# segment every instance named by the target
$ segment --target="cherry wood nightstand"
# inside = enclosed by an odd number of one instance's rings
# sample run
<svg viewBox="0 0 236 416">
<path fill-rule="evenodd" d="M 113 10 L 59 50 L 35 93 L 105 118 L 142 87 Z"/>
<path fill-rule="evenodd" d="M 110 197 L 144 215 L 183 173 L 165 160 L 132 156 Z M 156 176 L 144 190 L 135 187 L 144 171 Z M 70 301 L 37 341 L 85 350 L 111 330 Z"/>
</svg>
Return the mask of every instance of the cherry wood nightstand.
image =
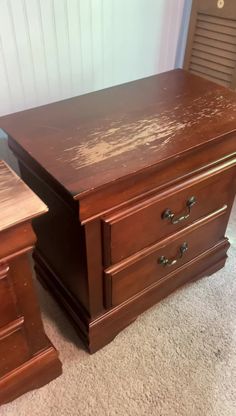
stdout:
<svg viewBox="0 0 236 416">
<path fill-rule="evenodd" d="M 166 73 L 4 117 L 0 118 L 0 126 L 9 136 L 9 145 L 19 160 L 22 177 L 49 207 L 49 213 L 32 221 L 38 236 L 37 249 L 35 253 L 36 271 L 38 277 L 50 290 L 70 316 L 78 332 L 91 352 L 96 351 L 110 341 L 142 312 L 187 281 L 209 275 L 224 266 L 229 245 L 225 232 L 235 193 L 236 161 L 236 95 L 232 91 L 182 70 L 176 70 Z"/>
<path fill-rule="evenodd" d="M 45 335 L 38 304 L 33 285 L 28 254 L 32 251 L 36 238 L 31 226 L 31 220 L 47 212 L 47 207 L 21 180 L 4 162 L 0 161 L 0 287 L 0 404 L 8 402 L 30 390 L 42 386 L 61 374 L 61 364 L 58 358 L 58 353 Z"/>
</svg>

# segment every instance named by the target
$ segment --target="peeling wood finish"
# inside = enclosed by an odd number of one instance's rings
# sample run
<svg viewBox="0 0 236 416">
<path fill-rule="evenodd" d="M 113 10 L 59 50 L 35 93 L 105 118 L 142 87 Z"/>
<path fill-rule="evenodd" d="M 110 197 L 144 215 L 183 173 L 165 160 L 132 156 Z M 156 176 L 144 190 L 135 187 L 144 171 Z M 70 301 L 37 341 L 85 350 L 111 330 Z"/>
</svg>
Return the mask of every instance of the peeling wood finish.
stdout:
<svg viewBox="0 0 236 416">
<path fill-rule="evenodd" d="M 135 150 L 144 146 L 149 146 L 153 151 L 160 146 L 164 146 L 176 137 L 179 132 L 184 134 L 187 129 L 197 127 L 203 119 L 211 119 L 212 122 L 216 118 L 221 117 L 222 111 L 226 110 L 235 112 L 236 108 L 236 104 L 226 99 L 221 95 L 215 99 L 215 95 L 210 90 L 205 97 L 196 98 L 192 103 L 185 108 L 181 118 L 177 116 L 182 106 L 176 106 L 173 110 L 164 112 L 156 116 L 150 116 L 130 123 L 127 119 L 125 115 L 121 119 L 111 123 L 108 129 L 102 127 L 89 131 L 83 143 L 65 149 L 62 156 L 56 160 L 63 161 L 72 165 L 75 170 L 98 163 L 110 158 L 113 158 L 127 152 Z M 80 128 L 78 128 L 78 141 L 81 139 Z"/>
<path fill-rule="evenodd" d="M 33 251 L 36 240 L 36 236 L 31 223 L 31 219 L 39 216 L 47 211 L 47 207 L 4 162 L 0 160 L 0 406 L 9 402 L 29 391 L 43 386 L 62 373 L 61 363 L 58 357 L 58 353 L 45 334 L 32 278 L 32 265 L 28 256 Z"/>
<path fill-rule="evenodd" d="M 176 123 L 169 121 L 167 117 L 163 116 L 162 119 L 154 118 L 139 120 L 130 124 L 122 120 L 114 123 L 116 127 L 112 127 L 104 132 L 100 129 L 98 129 L 87 135 L 88 142 L 66 149 L 65 149 L 62 157 L 57 159 L 72 164 L 73 168 L 76 170 L 86 167 L 123 154 L 127 152 L 132 151 L 142 146 L 150 146 L 155 149 L 155 142 L 162 140 L 162 145 L 166 144 L 168 139 L 174 136 L 178 130 L 184 129 L 184 124 L 180 123 Z"/>
<path fill-rule="evenodd" d="M 211 140 L 236 130 L 236 109 L 235 94 L 227 89 L 182 70 L 174 70 L 165 73 L 104 90 L 0 118 L 0 125 L 9 135 L 9 144 L 13 151 L 20 147 L 70 194 L 76 199 L 118 180 L 154 165 L 162 163 L 171 157 L 178 157 L 198 146 L 204 146 Z"/>
<path fill-rule="evenodd" d="M 23 182 L 9 167 L 4 161 L 0 161 L 0 213 L 1 211 L 0 220 L 0 231 L 1 231 L 15 225 L 23 222 L 29 219 L 44 213 L 48 210 L 46 206 Z"/>
<path fill-rule="evenodd" d="M 49 207 L 49 212 L 45 221 L 34 219 L 34 229 L 38 237 L 37 249 L 34 256 L 37 276 L 54 295 L 68 313 L 90 352 L 94 352 L 108 343 L 142 312 L 186 282 L 213 273 L 225 264 L 229 242 L 224 236 L 235 193 L 236 143 L 236 94 L 230 91 L 184 71 L 178 70 L 95 93 L 75 98 L 0 119 L 0 123 L 10 134 L 9 143 L 18 159 L 22 176 L 32 189 L 39 193 Z M 168 209 L 179 219 L 172 222 L 163 218 L 163 213 Z M 188 244 L 188 251 L 178 257 L 184 242 Z M 189 201 L 193 195 L 197 203 L 190 210 Z M 171 267 L 165 267 L 158 261 L 163 257 Z"/>
</svg>

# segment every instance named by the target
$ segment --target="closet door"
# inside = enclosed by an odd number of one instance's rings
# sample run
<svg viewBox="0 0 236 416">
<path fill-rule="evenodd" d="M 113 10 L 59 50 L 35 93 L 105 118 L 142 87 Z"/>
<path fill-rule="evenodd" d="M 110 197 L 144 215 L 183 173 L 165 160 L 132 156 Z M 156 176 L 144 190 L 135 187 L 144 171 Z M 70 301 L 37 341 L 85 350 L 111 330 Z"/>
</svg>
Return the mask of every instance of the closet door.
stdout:
<svg viewBox="0 0 236 416">
<path fill-rule="evenodd" d="M 236 89 L 236 0 L 193 0 L 192 8 L 185 54 L 184 64 L 184 68 L 191 72 L 216 82 L 232 89 Z"/>
</svg>

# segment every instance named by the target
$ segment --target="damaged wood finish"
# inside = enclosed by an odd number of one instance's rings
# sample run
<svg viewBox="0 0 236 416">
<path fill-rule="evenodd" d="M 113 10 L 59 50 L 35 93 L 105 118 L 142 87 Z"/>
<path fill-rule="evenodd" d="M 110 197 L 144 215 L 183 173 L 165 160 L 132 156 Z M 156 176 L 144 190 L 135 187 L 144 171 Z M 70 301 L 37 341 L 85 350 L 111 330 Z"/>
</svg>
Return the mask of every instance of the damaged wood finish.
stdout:
<svg viewBox="0 0 236 416">
<path fill-rule="evenodd" d="M 46 213 L 48 210 L 46 205 L 29 189 L 27 185 L 23 183 L 17 175 L 7 166 L 5 162 L 0 161 L 0 213 L 1 211 L 0 220 L 0 231 L 41 214 Z"/>
<path fill-rule="evenodd" d="M 62 156 L 56 160 L 70 164 L 76 170 L 99 163 L 105 160 L 114 158 L 128 152 L 142 150 L 143 147 L 147 146 L 154 152 L 158 147 L 167 145 L 170 141 L 175 140 L 176 136 L 188 134 L 190 128 L 198 128 L 203 120 L 207 119 L 213 122 L 217 122 L 218 117 L 221 117 L 223 111 L 236 112 L 236 104 L 220 95 L 217 99 L 212 91 L 207 91 L 204 97 L 197 98 L 189 105 L 183 108 L 179 105 L 170 110 L 167 110 L 155 116 L 151 115 L 148 117 L 139 119 L 130 123 L 125 115 L 120 119 L 110 124 L 109 127 L 104 126 L 98 127 L 90 131 L 86 134 L 86 142 L 83 136 L 83 132 L 80 133 L 80 129 L 78 126 L 78 143 L 82 137 L 82 143 L 65 149 Z M 126 166 L 124 163 L 120 166 Z"/>
<path fill-rule="evenodd" d="M 31 159 L 38 162 L 52 178 L 60 184 L 76 199 L 99 188 L 151 166 L 188 151 L 195 146 L 203 145 L 215 138 L 235 129 L 236 104 L 234 94 L 229 90 L 181 70 L 176 70 L 90 94 L 73 98 L 1 118 L 0 125 L 9 135 L 9 144 L 13 150 L 19 146 L 23 147 Z"/>
<path fill-rule="evenodd" d="M 222 87 L 181 70 L 175 70 L 166 73 L 6 117 L 0 119 L 0 126 L 9 133 L 9 145 L 18 158 L 22 176 L 30 187 L 36 191 L 49 208 L 49 213 L 41 219 L 35 219 L 33 224 L 39 238 L 35 255 L 37 276 L 50 290 L 69 315 L 80 336 L 90 352 L 94 352 L 108 343 L 126 326 L 135 320 L 138 315 L 184 283 L 213 273 L 225 264 L 229 245 L 225 232 L 236 189 L 236 102 L 234 93 Z M 168 209 L 180 220 L 176 223 L 163 218 L 163 213 Z M 186 217 L 188 202 L 192 197 L 196 202 Z M 164 257 L 172 266 L 165 266 L 157 260 Z M 180 250 L 183 246 L 189 248 L 180 257 Z"/>
<path fill-rule="evenodd" d="M 42 386 L 61 374 L 61 364 L 58 358 L 58 353 L 48 339 L 44 331 L 37 300 L 32 279 L 32 274 L 29 257 L 36 240 L 31 224 L 31 219 L 39 216 L 47 211 L 47 207 L 22 181 L 4 162 L 0 162 L 0 288 L 0 405 L 6 403 L 31 390 Z"/>
</svg>

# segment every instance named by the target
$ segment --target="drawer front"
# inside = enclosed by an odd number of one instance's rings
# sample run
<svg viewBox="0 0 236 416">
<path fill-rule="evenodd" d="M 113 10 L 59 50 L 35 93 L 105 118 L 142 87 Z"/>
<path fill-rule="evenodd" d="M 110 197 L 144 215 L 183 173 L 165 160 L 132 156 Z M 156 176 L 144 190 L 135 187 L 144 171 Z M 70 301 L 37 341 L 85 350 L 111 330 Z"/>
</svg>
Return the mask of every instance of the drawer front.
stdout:
<svg viewBox="0 0 236 416">
<path fill-rule="evenodd" d="M 106 307 L 116 306 L 159 280 L 168 279 L 168 275 L 194 258 L 224 239 L 224 233 L 228 218 L 228 211 L 226 206 L 199 222 L 190 225 L 184 230 L 176 234 L 174 238 L 168 238 L 150 248 L 144 250 L 137 255 L 129 259 L 109 268 L 105 272 L 105 289 Z"/>
<path fill-rule="evenodd" d="M 17 323 L 17 321 L 14 329 L 7 331 L 7 328 L 5 331 L 5 326 L 0 332 L 0 378 L 12 370 L 16 368 L 25 362 L 30 358 L 30 354 L 29 350 L 25 336 L 22 322 Z M 13 327 L 14 323 L 11 326 Z M 4 332 L 4 335 L 1 334 Z"/>
<path fill-rule="evenodd" d="M 0 267 L 0 328 L 17 318 L 17 314 L 16 297 L 15 298 L 14 288 L 11 279 L 9 270 L 9 266 L 6 264 L 2 264 Z"/>
<path fill-rule="evenodd" d="M 219 168 L 216 172 L 209 172 L 177 187 L 173 188 L 142 203 L 132 208 L 120 212 L 109 217 L 104 218 L 103 223 L 103 239 L 104 261 L 105 267 L 116 263 L 141 250 L 182 229 L 191 223 L 213 212 L 221 207 L 231 199 L 233 182 L 235 171 L 235 166 L 224 170 Z"/>
</svg>

